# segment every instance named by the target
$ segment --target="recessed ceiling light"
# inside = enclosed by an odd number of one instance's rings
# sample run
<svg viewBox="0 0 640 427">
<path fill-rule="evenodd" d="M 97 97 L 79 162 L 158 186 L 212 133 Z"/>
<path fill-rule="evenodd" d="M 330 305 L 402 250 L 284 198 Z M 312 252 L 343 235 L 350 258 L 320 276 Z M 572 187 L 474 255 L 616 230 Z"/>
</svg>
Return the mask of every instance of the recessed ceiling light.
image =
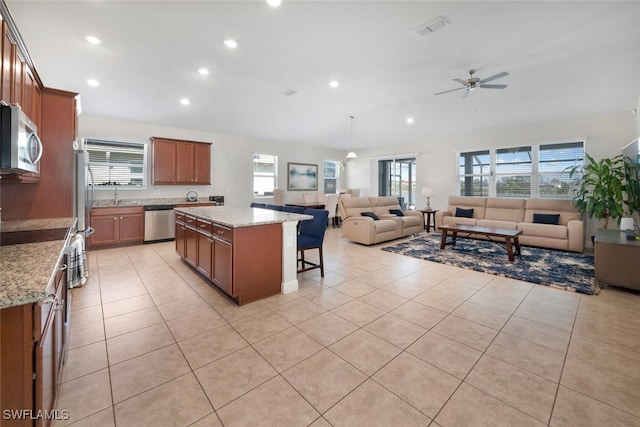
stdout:
<svg viewBox="0 0 640 427">
<path fill-rule="evenodd" d="M 238 45 L 238 44 L 235 40 L 231 39 L 226 39 L 224 42 L 224 43 L 227 47 L 231 49 L 235 49 Z"/>
<path fill-rule="evenodd" d="M 209 75 L 209 70 L 205 68 L 199 68 L 198 70 L 199 74 L 203 75 L 204 76 Z"/>
<path fill-rule="evenodd" d="M 180 98 L 180 103 L 185 106 L 189 105 L 190 104 L 190 100 L 186 98 L 182 98 L 181 100 Z"/>
<path fill-rule="evenodd" d="M 409 124 L 413 124 L 414 122 L 414 118 L 412 117 L 408 117 L 407 119 L 406 117 L 406 122 Z"/>
<path fill-rule="evenodd" d="M 281 5 L 282 4 L 282 0 L 266 0 L 266 1 L 269 5 L 273 7 L 277 7 Z"/>
<path fill-rule="evenodd" d="M 329 82 L 329 86 L 332 88 L 337 88 L 339 86 L 339 82 L 335 80 L 333 80 Z"/>
<path fill-rule="evenodd" d="M 93 36 L 86 36 L 85 38 L 87 41 L 88 42 L 95 45 L 100 44 L 101 42 L 97 37 Z"/>
<path fill-rule="evenodd" d="M 86 82 L 88 85 L 94 87 L 99 86 L 99 82 L 97 80 L 93 79 L 88 79 Z"/>
</svg>

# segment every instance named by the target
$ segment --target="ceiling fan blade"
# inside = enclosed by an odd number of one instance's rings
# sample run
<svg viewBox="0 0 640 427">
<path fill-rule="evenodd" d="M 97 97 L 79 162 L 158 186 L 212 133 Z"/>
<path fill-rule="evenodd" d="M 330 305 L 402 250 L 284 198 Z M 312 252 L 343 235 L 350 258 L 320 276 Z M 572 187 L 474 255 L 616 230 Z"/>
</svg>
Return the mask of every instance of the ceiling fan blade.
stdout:
<svg viewBox="0 0 640 427">
<path fill-rule="evenodd" d="M 468 89 L 464 91 L 461 97 L 461 98 L 465 98 L 468 97 L 471 91 L 467 88 Z"/>
<path fill-rule="evenodd" d="M 453 79 L 453 81 L 457 82 L 465 86 L 469 85 L 467 81 L 462 79 L 456 78 L 457 79 Z"/>
<path fill-rule="evenodd" d="M 497 74 L 496 74 L 487 78 L 483 79 L 478 82 L 481 84 L 483 84 L 496 79 L 507 76 L 510 74 L 507 72 L 502 72 Z"/>
<path fill-rule="evenodd" d="M 436 95 L 440 95 L 446 93 L 447 93 L 464 89 L 468 89 L 465 87 L 461 87 L 459 88 L 453 89 L 440 92 L 439 93 L 435 93 L 434 96 Z"/>
<path fill-rule="evenodd" d="M 480 84 L 480 86 L 478 86 L 482 88 L 493 89 L 504 89 L 509 86 L 505 84 Z"/>
</svg>

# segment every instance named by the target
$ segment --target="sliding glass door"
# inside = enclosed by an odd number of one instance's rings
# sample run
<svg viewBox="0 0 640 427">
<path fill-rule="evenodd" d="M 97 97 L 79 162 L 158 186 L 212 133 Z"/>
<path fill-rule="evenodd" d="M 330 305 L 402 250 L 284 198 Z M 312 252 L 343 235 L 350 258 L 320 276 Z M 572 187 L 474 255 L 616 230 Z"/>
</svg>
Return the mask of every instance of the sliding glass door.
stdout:
<svg viewBox="0 0 640 427">
<path fill-rule="evenodd" d="M 398 197 L 402 209 L 415 208 L 416 202 L 416 196 L 415 192 L 416 188 L 416 158 L 404 158 L 402 159 L 379 160 L 378 165 L 378 184 L 379 188 L 378 193 L 381 196 L 393 196 Z"/>
</svg>

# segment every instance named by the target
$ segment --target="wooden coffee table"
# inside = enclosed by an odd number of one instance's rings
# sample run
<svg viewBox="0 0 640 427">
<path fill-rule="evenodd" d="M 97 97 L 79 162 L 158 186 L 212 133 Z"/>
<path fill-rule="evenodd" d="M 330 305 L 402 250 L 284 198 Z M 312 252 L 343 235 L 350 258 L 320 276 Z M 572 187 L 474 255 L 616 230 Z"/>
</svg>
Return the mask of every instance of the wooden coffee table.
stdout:
<svg viewBox="0 0 640 427">
<path fill-rule="evenodd" d="M 455 245 L 458 237 L 465 238 L 469 238 L 472 234 L 476 234 L 486 236 L 491 242 L 502 243 L 492 239 L 492 237 L 498 237 L 505 240 L 507 253 L 509 261 L 514 261 L 514 257 L 513 246 L 515 246 L 515 254 L 520 255 L 521 251 L 518 236 L 523 233 L 521 230 L 507 229 L 457 224 L 459 225 L 443 225 L 439 227 L 442 233 L 441 245 L 440 247 L 442 251 L 447 244 Z M 447 243 L 447 235 L 452 234 L 452 240 Z M 461 235 L 458 233 L 464 233 Z"/>
</svg>

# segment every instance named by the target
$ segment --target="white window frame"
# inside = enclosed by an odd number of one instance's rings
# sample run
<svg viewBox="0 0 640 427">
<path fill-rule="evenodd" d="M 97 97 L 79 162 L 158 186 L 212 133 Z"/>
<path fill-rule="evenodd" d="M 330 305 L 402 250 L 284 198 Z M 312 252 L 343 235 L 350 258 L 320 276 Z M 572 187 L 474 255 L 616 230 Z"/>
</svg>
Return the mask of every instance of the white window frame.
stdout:
<svg viewBox="0 0 640 427">
<path fill-rule="evenodd" d="M 252 178 L 253 198 L 273 198 L 273 190 L 277 189 L 278 177 L 278 156 L 270 154 L 262 153 L 254 153 L 252 159 L 252 167 L 253 173 Z M 262 156 L 269 157 L 273 158 L 274 170 L 273 174 L 264 172 L 257 172 L 255 168 L 256 156 Z M 273 181 L 273 188 L 270 192 L 262 190 L 262 194 L 260 194 L 261 190 L 256 188 L 256 178 L 269 178 L 270 176 Z"/>
<path fill-rule="evenodd" d="M 458 179 L 459 194 L 464 195 L 460 184 L 464 178 L 468 176 L 488 178 L 488 196 L 476 196 L 479 197 L 499 197 L 510 198 L 497 195 L 497 161 L 497 151 L 510 148 L 508 147 L 499 147 L 501 148 L 481 149 L 465 152 L 458 152 L 456 155 L 456 172 Z M 548 142 L 540 144 L 531 144 L 531 174 L 527 173 L 518 173 L 500 174 L 511 176 L 522 175 L 531 176 L 531 191 L 530 198 L 538 198 L 566 200 L 571 199 L 570 194 L 566 197 L 542 197 L 540 189 L 540 179 L 544 176 L 557 175 L 558 171 L 552 172 L 544 172 L 540 171 L 540 150 L 542 146 L 547 147 L 557 145 L 559 146 L 571 144 L 582 144 L 582 161 L 584 161 L 584 153 L 586 153 L 586 143 L 585 139 L 579 138 L 577 139 L 554 142 Z M 484 152 L 482 151 L 489 151 L 490 160 L 489 169 L 489 174 L 460 174 L 460 162 L 461 156 L 470 153 Z M 520 148 L 524 145 L 519 145 L 512 148 Z M 568 178 L 568 172 L 562 171 L 561 173 L 566 173 Z"/>
<path fill-rule="evenodd" d="M 148 153 L 148 148 L 147 144 L 138 142 L 132 142 L 105 140 L 87 138 L 85 148 L 88 151 L 102 151 L 92 147 L 106 147 L 110 146 L 116 149 L 123 147 L 130 147 L 138 149 L 142 149 L 143 160 L 141 165 L 132 165 L 126 166 L 124 163 L 112 162 L 89 161 L 88 165 L 92 168 L 95 181 L 94 186 L 95 190 L 99 191 L 104 190 L 112 190 L 116 189 L 121 190 L 143 190 L 147 189 L 148 179 L 147 173 Z M 102 185 L 97 182 L 99 176 L 103 167 L 114 168 L 141 168 L 143 172 L 139 173 L 135 172 L 135 175 L 141 175 L 142 181 L 142 185 Z"/>
</svg>

